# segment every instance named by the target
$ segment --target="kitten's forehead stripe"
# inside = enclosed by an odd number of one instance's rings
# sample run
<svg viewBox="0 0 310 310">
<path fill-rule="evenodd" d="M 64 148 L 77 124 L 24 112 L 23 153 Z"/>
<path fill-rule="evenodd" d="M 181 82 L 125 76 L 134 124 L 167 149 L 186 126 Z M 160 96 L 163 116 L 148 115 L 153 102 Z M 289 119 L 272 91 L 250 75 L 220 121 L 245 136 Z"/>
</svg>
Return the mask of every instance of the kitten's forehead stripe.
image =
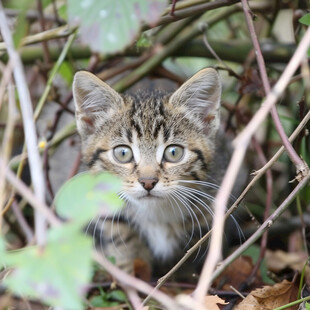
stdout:
<svg viewBox="0 0 310 310">
<path fill-rule="evenodd" d="M 100 159 L 100 154 L 106 152 L 107 150 L 101 148 L 97 148 L 99 149 L 95 149 L 97 150 L 93 153 L 92 158 L 87 164 L 87 165 L 90 169 L 96 162 L 96 161 Z"/>
<path fill-rule="evenodd" d="M 197 154 L 197 160 L 200 160 L 202 162 L 204 170 L 205 169 L 207 169 L 207 162 L 204 156 L 202 151 L 198 149 L 192 149 L 191 151 Z"/>
<path fill-rule="evenodd" d="M 132 131 L 130 129 L 126 128 L 126 136 L 129 142 L 132 143 L 133 143 L 132 137 L 133 139 L 132 135 Z"/>
</svg>

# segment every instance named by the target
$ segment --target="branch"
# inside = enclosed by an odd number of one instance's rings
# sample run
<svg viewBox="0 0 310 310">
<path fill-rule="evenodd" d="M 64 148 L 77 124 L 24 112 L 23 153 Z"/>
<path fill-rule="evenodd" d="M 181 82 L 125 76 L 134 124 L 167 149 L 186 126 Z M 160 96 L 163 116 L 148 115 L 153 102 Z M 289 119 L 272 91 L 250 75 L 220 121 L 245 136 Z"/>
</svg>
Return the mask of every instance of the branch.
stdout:
<svg viewBox="0 0 310 310">
<path fill-rule="evenodd" d="M 210 39 L 209 43 L 217 54 L 222 60 L 234 62 L 242 64 L 252 48 L 251 42 L 244 40 L 232 40 L 228 41 L 220 40 L 214 40 Z M 269 63 L 287 63 L 293 55 L 296 48 L 296 44 L 287 44 L 267 41 L 265 42 L 261 42 L 261 48 L 265 61 Z M 197 39 L 187 43 L 171 53 L 171 56 L 176 57 L 200 57 L 213 59 L 214 57 L 210 51 L 206 49 L 202 40 Z M 21 47 L 20 53 L 22 60 L 25 65 L 29 65 L 34 63 L 39 60 L 43 60 L 43 50 L 38 46 Z M 76 60 L 83 59 L 87 59 L 92 56 L 92 52 L 88 47 L 75 44 L 70 47 L 66 60 L 70 58 Z M 129 49 L 124 53 L 118 56 L 123 57 L 139 57 L 147 51 L 146 49 L 133 47 Z M 49 48 L 49 53 L 52 61 L 56 61 L 62 51 L 57 45 L 51 45 Z M 0 56 L 0 58 L 5 64 L 8 60 L 6 54 Z M 103 55 L 99 55 L 101 61 L 106 60 L 108 56 L 101 54 Z"/>
<path fill-rule="evenodd" d="M 240 2 L 240 0 L 217 0 L 211 2 L 203 1 L 206 2 L 201 4 L 195 5 L 196 1 L 187 1 L 187 3 L 178 3 L 176 4 L 173 16 L 170 15 L 171 10 L 171 6 L 167 8 L 164 14 L 166 14 L 158 20 L 157 26 L 173 22 L 188 17 L 200 14 L 218 8 L 232 5 L 236 3 Z M 143 31 L 151 28 L 147 25 L 143 25 L 142 28 Z M 180 8 L 181 6 L 186 8 Z"/>
<path fill-rule="evenodd" d="M 225 208 L 236 177 L 243 160 L 244 155 L 250 140 L 262 122 L 264 121 L 270 110 L 284 90 L 290 79 L 305 56 L 310 43 L 310 29 L 309 27 L 297 48 L 294 55 L 278 81 L 273 88 L 268 94 L 265 100 L 250 122 L 239 135 L 234 142 L 235 149 L 218 193 L 215 200 L 214 206 L 215 214 L 213 224 L 213 233 L 207 258 L 205 262 L 197 288 L 194 294 L 195 299 L 202 302 L 213 278 L 212 273 L 221 255 L 222 234 L 223 230 Z M 309 171 L 306 177 L 308 180 L 310 172 Z"/>
<path fill-rule="evenodd" d="M 109 261 L 102 255 L 100 255 L 96 252 L 94 252 L 93 257 L 95 261 L 109 271 L 110 274 L 117 279 L 117 280 L 121 285 L 133 288 L 145 294 L 150 294 L 150 296 L 154 298 L 168 309 L 179 309 L 178 305 L 175 302 L 172 298 L 160 291 L 150 286 L 145 282 L 130 275 L 118 268 Z"/>
<path fill-rule="evenodd" d="M 0 169 L 4 172 L 6 177 L 9 182 L 16 190 L 16 191 L 20 193 L 26 201 L 30 204 L 38 211 L 45 216 L 51 225 L 57 226 L 61 224 L 61 222 L 47 206 L 40 200 L 34 195 L 24 182 L 17 178 L 15 174 L 7 167 L 6 166 L 2 158 L 0 156 Z"/>
<path fill-rule="evenodd" d="M 76 31 L 77 27 L 71 27 L 71 28 L 66 25 L 67 26 L 63 26 L 49 30 L 48 30 L 32 35 L 26 37 L 21 40 L 21 46 L 23 46 L 31 44 L 39 43 L 50 40 L 63 38 L 67 37 Z M 0 51 L 5 51 L 7 48 L 7 44 L 4 42 L 0 42 Z M 42 53 L 44 53 L 44 52 L 40 46 L 39 48 L 41 49 Z M 47 50 L 50 51 L 50 49 Z"/>
<path fill-rule="evenodd" d="M 276 107 L 273 104 L 271 108 L 271 113 L 275 126 L 289 157 L 296 167 L 297 173 L 297 177 L 298 181 L 308 174 L 309 168 L 305 162 L 300 158 L 288 140 L 288 138 L 282 126 Z M 266 70 L 264 59 L 262 54 L 257 36 L 255 30 L 252 18 L 251 13 L 247 0 L 241 0 L 242 4 L 248 27 L 255 51 L 255 53 L 263 85 L 266 96 L 269 94 L 271 89 Z"/>
<path fill-rule="evenodd" d="M 290 204 L 295 198 L 303 187 L 307 185 L 310 179 L 310 173 L 307 174 L 303 180 L 299 183 L 297 185 L 294 189 L 278 208 L 276 210 L 258 229 L 248 240 L 244 243 L 232 254 L 224 260 L 221 264 L 214 272 L 211 276 L 209 280 L 211 282 L 215 280 L 228 266 L 256 241 L 262 236 L 264 232 L 268 230 L 273 224 L 290 205 Z"/>
<path fill-rule="evenodd" d="M 21 60 L 17 52 L 14 47 L 12 36 L 9 29 L 3 7 L 0 1 L 0 27 L 2 35 L 6 44 L 9 56 L 12 63 L 14 76 L 19 96 L 22 113 L 26 142 L 29 154 L 30 170 L 35 193 L 38 199 L 43 202 L 45 198 L 45 190 L 43 173 L 41 167 L 41 161 L 37 147 L 37 140 L 34 122 L 33 121 L 33 113 L 31 100 Z M 43 216 L 38 211 L 35 214 L 36 235 L 37 241 L 39 245 L 44 245 L 46 237 L 45 220 Z"/>
</svg>

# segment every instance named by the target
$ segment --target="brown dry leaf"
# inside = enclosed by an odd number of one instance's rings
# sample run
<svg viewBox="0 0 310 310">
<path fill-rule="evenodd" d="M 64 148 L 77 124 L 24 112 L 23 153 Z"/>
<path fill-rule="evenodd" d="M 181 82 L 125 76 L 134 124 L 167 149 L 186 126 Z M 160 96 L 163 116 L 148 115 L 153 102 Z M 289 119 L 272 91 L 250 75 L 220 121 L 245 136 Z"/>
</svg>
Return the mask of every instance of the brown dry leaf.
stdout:
<svg viewBox="0 0 310 310">
<path fill-rule="evenodd" d="M 264 286 L 263 288 L 257 289 L 251 292 L 235 309 L 238 310 L 253 310 L 251 309 L 270 310 L 282 306 L 297 299 L 298 290 L 298 286 L 294 283 L 285 280 L 280 283 L 276 284 L 273 286 Z M 293 310 L 298 309 L 298 305 L 286 309 Z"/>
<path fill-rule="evenodd" d="M 227 302 L 226 302 L 222 299 L 216 295 L 205 296 L 205 305 L 208 310 L 220 310 L 219 306 L 217 305 L 226 305 L 229 303 Z"/>
<path fill-rule="evenodd" d="M 184 294 L 179 294 L 176 298 L 176 300 L 180 306 L 181 306 L 185 308 L 196 309 L 201 309 L 201 304 L 198 304 L 196 300 L 194 300 L 192 296 Z M 224 305 L 228 304 L 222 299 L 216 295 L 214 296 L 207 296 L 205 297 L 204 306 L 203 308 L 209 310 L 218 310 L 222 309 L 218 306 L 220 305 Z"/>
<path fill-rule="evenodd" d="M 214 287 L 219 288 L 223 290 L 231 291 L 231 286 L 238 288 L 240 284 L 246 281 L 252 272 L 253 268 L 253 263 L 251 257 L 247 256 L 241 256 L 232 263 L 214 283 Z M 253 283 L 253 287 L 256 287 L 262 285 L 262 282 L 259 274 L 255 278 L 255 283 Z"/>
<path fill-rule="evenodd" d="M 271 272 L 277 273 L 287 268 L 291 268 L 291 269 L 296 271 L 300 271 L 303 269 L 304 265 L 308 258 L 306 253 L 299 252 L 297 253 L 288 253 L 281 250 L 273 251 L 267 250 L 266 253 L 265 258 L 266 256 L 266 262 L 268 270 L 273 271 Z"/>
<path fill-rule="evenodd" d="M 144 281 L 149 282 L 151 279 L 151 274 L 152 272 L 151 267 L 149 263 L 139 258 L 136 258 L 134 261 L 134 275 L 138 278 Z"/>
</svg>

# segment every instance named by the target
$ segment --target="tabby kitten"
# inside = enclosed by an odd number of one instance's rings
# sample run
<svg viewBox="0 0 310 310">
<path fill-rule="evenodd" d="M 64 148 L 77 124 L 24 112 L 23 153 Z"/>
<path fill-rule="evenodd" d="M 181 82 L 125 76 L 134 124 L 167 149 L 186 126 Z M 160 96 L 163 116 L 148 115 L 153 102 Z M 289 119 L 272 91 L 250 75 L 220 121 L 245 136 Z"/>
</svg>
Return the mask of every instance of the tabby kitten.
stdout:
<svg viewBox="0 0 310 310">
<path fill-rule="evenodd" d="M 121 212 L 102 219 L 94 219 L 88 228 L 99 242 L 98 244 L 106 255 L 115 257 L 118 265 L 127 270 L 131 271 L 134 259 L 139 257 L 145 260 L 160 260 L 165 261 L 182 255 L 188 246 L 207 231 L 212 218 L 212 202 L 226 168 L 230 155 L 230 147 L 223 134 L 219 133 L 221 84 L 217 72 L 211 68 L 206 68 L 197 73 L 171 95 L 159 93 L 142 93 L 131 96 L 119 94 L 109 86 L 92 74 L 84 71 L 76 73 L 73 85 L 73 90 L 76 112 L 77 129 L 81 137 L 83 159 L 92 172 L 108 171 L 120 177 L 123 181 L 123 189 L 119 196 L 124 200 L 124 207 Z"/>
</svg>

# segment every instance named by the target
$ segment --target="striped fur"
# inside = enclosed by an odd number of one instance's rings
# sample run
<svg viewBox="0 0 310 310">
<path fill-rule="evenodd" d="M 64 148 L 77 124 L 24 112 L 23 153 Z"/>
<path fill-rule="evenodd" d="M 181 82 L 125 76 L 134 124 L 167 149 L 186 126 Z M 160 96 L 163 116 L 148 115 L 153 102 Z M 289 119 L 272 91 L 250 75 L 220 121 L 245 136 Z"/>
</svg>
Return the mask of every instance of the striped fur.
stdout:
<svg viewBox="0 0 310 310">
<path fill-rule="evenodd" d="M 124 200 L 124 208 L 120 214 L 113 214 L 107 219 L 95 219 L 88 227 L 99 242 L 101 249 L 108 255 L 115 256 L 124 269 L 129 270 L 134 258 L 168 260 L 182 254 L 195 237 L 200 237 L 208 230 L 212 214 L 212 202 L 230 156 L 230 149 L 225 137 L 219 133 L 220 115 L 220 102 L 221 86 L 217 72 L 213 69 L 207 68 L 196 74 L 171 95 L 160 93 L 140 93 L 133 96 L 122 96 L 89 72 L 79 72 L 75 75 L 73 91 L 76 108 L 77 127 L 81 137 L 83 158 L 90 170 L 95 172 L 108 171 L 117 175 L 123 180 L 123 189 L 120 195 Z M 122 159 L 132 156 L 131 160 L 121 163 L 116 157 L 117 149 Z M 174 161 L 182 153 L 181 157 Z"/>
</svg>

